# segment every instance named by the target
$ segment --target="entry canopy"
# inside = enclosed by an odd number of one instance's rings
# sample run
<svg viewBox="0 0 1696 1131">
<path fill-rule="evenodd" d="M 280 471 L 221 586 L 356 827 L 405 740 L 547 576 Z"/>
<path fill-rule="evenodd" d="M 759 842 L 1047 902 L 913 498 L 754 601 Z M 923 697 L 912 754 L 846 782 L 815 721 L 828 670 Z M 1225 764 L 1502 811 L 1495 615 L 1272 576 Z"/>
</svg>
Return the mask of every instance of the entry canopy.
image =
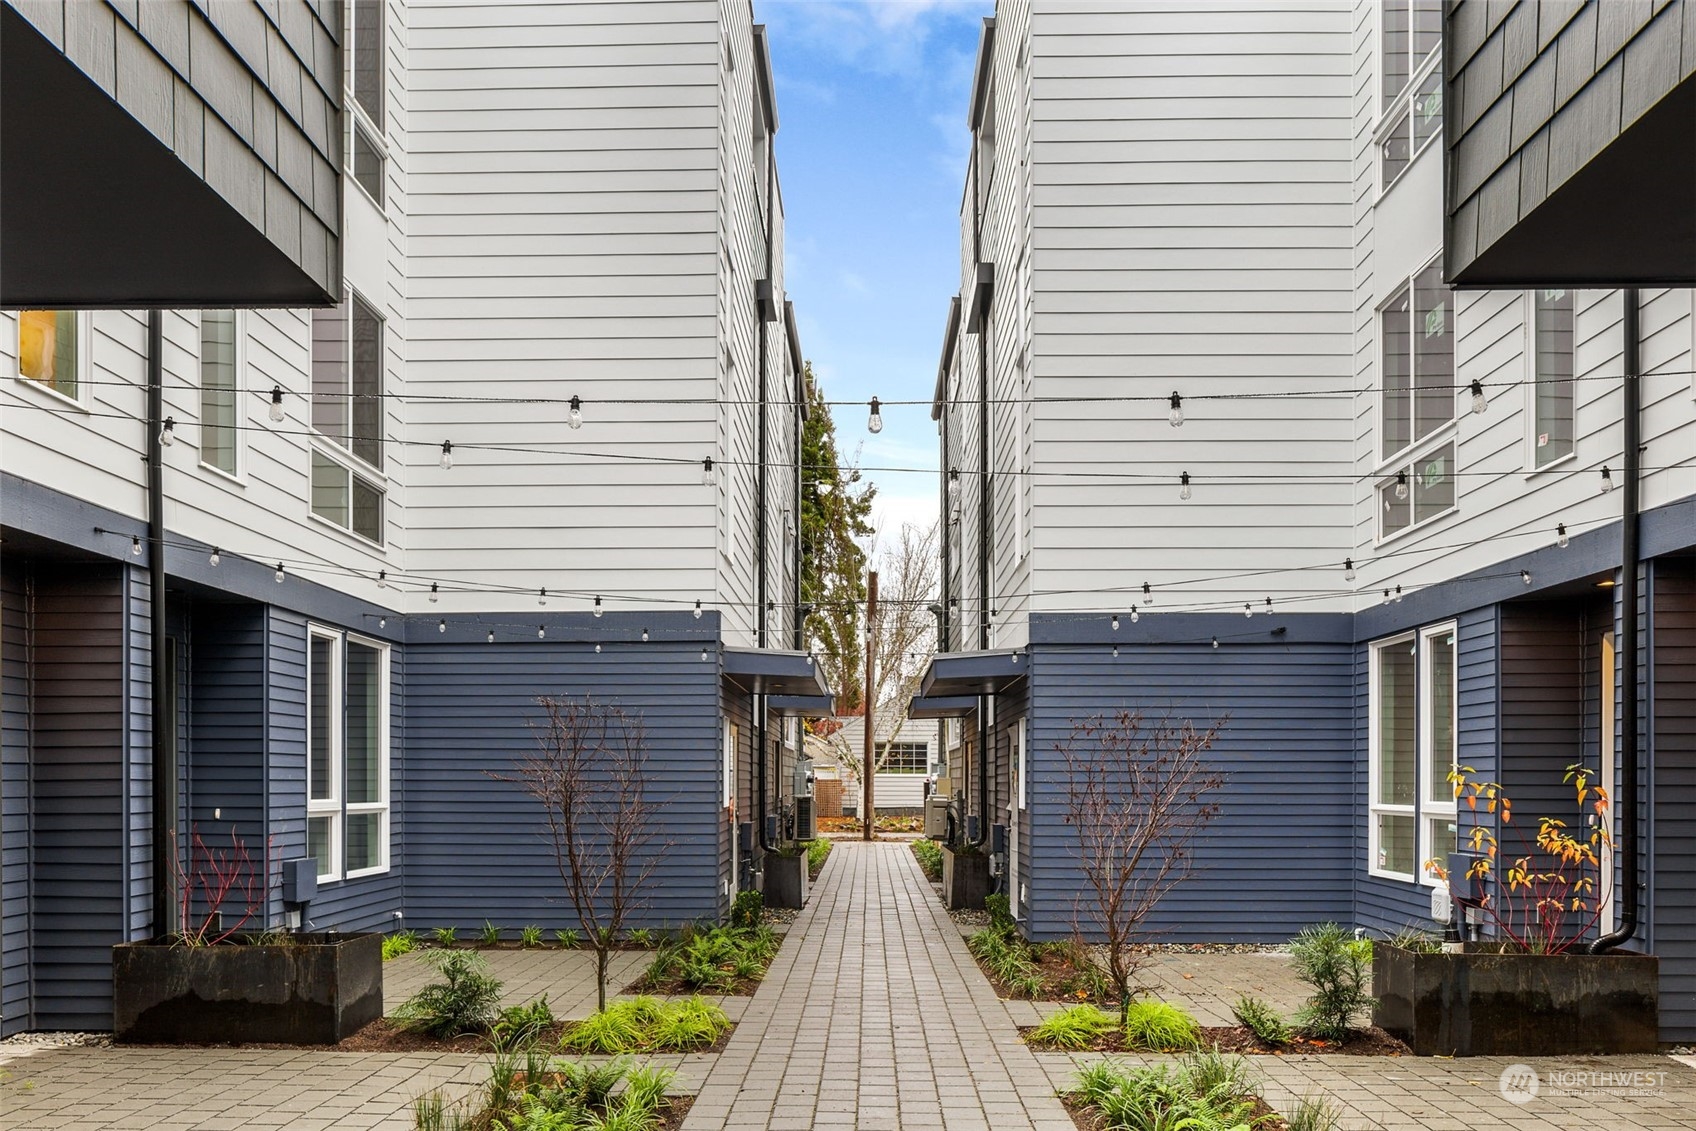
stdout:
<svg viewBox="0 0 1696 1131">
<path fill-rule="evenodd" d="M 807 652 L 759 649 L 725 648 L 723 654 L 725 678 L 747 693 L 789 697 L 830 697 L 831 693 L 818 666 Z"/>
<path fill-rule="evenodd" d="M 978 708 L 978 700 L 973 696 L 941 696 L 929 697 L 921 695 L 912 698 L 908 710 L 908 718 L 914 720 L 927 720 L 966 717 Z"/>
<path fill-rule="evenodd" d="M 835 716 L 835 703 L 834 696 L 826 695 L 776 695 L 768 698 L 766 707 L 770 713 L 783 717 L 814 718 L 826 718 Z"/>
<path fill-rule="evenodd" d="M 922 699 L 999 693 L 1026 674 L 1023 651 L 1012 649 L 938 654 L 933 658 L 921 683 L 920 691 Z"/>
</svg>

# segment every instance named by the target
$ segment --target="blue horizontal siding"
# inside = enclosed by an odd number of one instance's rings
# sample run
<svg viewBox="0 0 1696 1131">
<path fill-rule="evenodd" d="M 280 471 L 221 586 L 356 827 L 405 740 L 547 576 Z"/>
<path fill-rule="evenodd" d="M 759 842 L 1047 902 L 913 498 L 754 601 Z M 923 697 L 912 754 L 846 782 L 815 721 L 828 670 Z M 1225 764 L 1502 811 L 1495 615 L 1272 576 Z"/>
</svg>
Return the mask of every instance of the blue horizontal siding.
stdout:
<svg viewBox="0 0 1696 1131">
<path fill-rule="evenodd" d="M 1655 561 L 1651 575 L 1650 709 L 1652 713 L 1652 782 L 1648 819 L 1653 854 L 1646 871 L 1651 885 L 1649 905 L 1653 950 L 1660 956 L 1662 1041 L 1687 1043 L 1696 1039 L 1696 568 L 1689 559 Z"/>
<path fill-rule="evenodd" d="M 1218 797 L 1223 812 L 1196 839 L 1194 873 L 1162 902 L 1146 927 L 1170 941 L 1279 941 L 1317 920 L 1350 918 L 1354 813 L 1350 792 L 1355 769 L 1351 721 L 1352 656 L 1348 644 L 1313 643 L 1211 646 L 1180 644 L 1121 645 L 1118 658 L 1107 648 L 1031 648 L 1029 699 L 1030 814 L 1028 828 L 1029 930 L 1035 938 L 1061 938 L 1072 931 L 1075 903 L 1083 890 L 1074 834 L 1065 822 L 1066 774 L 1061 748 L 1079 720 L 1124 709 L 1142 711 L 1149 720 L 1191 720 L 1199 729 L 1225 719 L 1217 742 L 1206 758 L 1227 777 Z"/>
<path fill-rule="evenodd" d="M 0 652 L 5 656 L 0 665 L 0 1038 L 31 1028 L 30 866 L 33 829 L 30 800 L 30 645 L 24 571 L 12 561 L 0 563 Z"/>
</svg>

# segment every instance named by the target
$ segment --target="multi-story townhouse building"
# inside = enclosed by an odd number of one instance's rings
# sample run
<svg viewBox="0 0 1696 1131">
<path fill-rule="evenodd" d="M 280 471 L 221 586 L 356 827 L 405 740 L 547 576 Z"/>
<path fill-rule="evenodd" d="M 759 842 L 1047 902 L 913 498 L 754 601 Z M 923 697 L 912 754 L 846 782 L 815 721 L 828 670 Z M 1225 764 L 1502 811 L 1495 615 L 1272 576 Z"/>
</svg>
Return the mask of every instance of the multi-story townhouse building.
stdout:
<svg viewBox="0 0 1696 1131">
<path fill-rule="evenodd" d="M 1661 955 L 1663 1036 L 1686 1040 L 1696 1029 L 1696 934 L 1688 919 L 1691 873 L 1688 652 L 1696 643 L 1696 333 L 1690 279 L 1659 265 L 1639 293 L 1592 264 L 1503 286 L 1486 276 L 1445 281 L 1502 234 L 1497 198 L 1473 199 L 1513 146 L 1534 153 L 1593 74 L 1604 87 L 1651 47 L 1670 102 L 1687 97 L 1696 60 L 1688 4 L 1653 5 L 1621 24 L 1605 4 L 1457 6 L 1453 17 L 1472 37 L 1466 60 L 1444 60 L 1441 3 L 1073 4 L 1004 0 L 984 29 L 969 121 L 974 141 L 962 209 L 962 287 L 949 313 L 934 401 L 943 461 L 945 640 L 914 713 L 951 715 L 950 783 L 979 838 L 1006 826 L 1005 888 L 1028 933 L 1053 938 L 1071 931 L 1078 875 L 1065 815 L 1064 745 L 1077 721 L 1123 708 L 1223 727 L 1212 754 L 1228 777 L 1190 879 L 1159 908 L 1158 926 L 1177 938 L 1279 939 L 1326 918 L 1382 931 L 1430 921 L 1433 871 L 1475 820 L 1458 816 L 1447 773 L 1467 765 L 1512 791 L 1518 809 L 1581 821 L 1561 778 L 1583 762 L 1614 788 L 1619 839 L 1634 807 L 1645 866 L 1629 900 L 1624 866 L 1596 933 L 1636 915 L 1635 946 Z M 1571 71 L 1535 119 L 1491 104 L 1541 50 Z M 1466 128 L 1503 129 L 1447 175 L 1457 198 L 1446 212 L 1444 154 L 1455 82 L 1467 89 Z M 1495 92 L 1450 73 L 1478 54 Z M 1466 249 L 1445 248 L 1444 231 L 1472 224 Z M 1619 731 L 1629 698 L 1641 722 L 1633 740 Z M 1505 43 L 1518 69 L 1491 71 Z"/>
<path fill-rule="evenodd" d="M 778 125 L 766 39 L 745 0 L 585 6 L 361 0 L 299 7 L 321 27 L 318 92 L 328 99 L 330 230 L 340 240 L 315 308 L 282 304 L 258 285 L 216 292 L 222 308 L 163 311 L 158 352 L 150 352 L 142 305 L 180 306 L 179 291 L 120 290 L 98 310 L 20 308 L 1 315 L 4 512 L 4 686 L 0 1032 L 110 1024 L 109 945 L 167 930 L 186 837 L 241 835 L 256 857 L 317 860 L 318 885 L 307 923 L 343 931 L 480 923 L 567 925 L 538 810 L 506 776 L 535 744 L 538 696 L 590 696 L 642 719 L 664 854 L 640 920 L 651 925 L 719 916 L 736 890 L 758 882 L 766 816 L 788 792 L 800 713 L 829 710 L 828 695 L 800 643 L 796 545 L 801 355 L 782 280 L 782 207 L 772 142 Z M 226 24 L 264 20 L 259 44 L 295 43 L 268 6 L 257 4 L 193 32 L 231 46 L 246 91 L 283 74 Z M 204 130 L 252 131 L 251 122 L 208 98 Z M 273 892 L 265 925 L 285 925 L 290 912 Z M 154 457 L 163 477 L 152 504 L 143 467 Z"/>
</svg>

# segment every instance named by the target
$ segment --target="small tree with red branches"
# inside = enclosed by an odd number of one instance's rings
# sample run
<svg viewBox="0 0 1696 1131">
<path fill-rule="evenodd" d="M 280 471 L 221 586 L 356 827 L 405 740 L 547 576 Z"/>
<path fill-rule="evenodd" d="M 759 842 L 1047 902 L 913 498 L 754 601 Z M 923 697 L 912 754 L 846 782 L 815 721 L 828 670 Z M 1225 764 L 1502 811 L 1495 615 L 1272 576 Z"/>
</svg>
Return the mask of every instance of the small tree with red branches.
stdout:
<svg viewBox="0 0 1696 1131">
<path fill-rule="evenodd" d="M 197 826 L 191 826 L 187 867 L 173 858 L 179 902 L 179 928 L 175 937 L 185 946 L 217 945 L 233 937 L 256 920 L 263 925 L 273 869 L 272 843 L 268 840 L 261 871 L 233 826 L 230 832 L 230 848 L 213 848 L 205 843 Z M 226 911 L 227 904 L 240 909 L 239 916 L 234 910 Z"/>
<path fill-rule="evenodd" d="M 538 728 L 538 749 L 518 761 L 514 774 L 493 776 L 519 785 L 543 807 L 544 833 L 569 900 L 596 955 L 599 1009 L 606 1009 L 609 953 L 629 919 L 646 904 L 644 889 L 660 858 L 652 843 L 656 805 L 649 796 L 645 728 L 640 717 L 588 698 L 539 698 L 545 718 Z"/>
<path fill-rule="evenodd" d="M 1202 757 L 1215 743 L 1225 719 L 1198 731 L 1189 720 L 1148 722 L 1140 711 L 1121 710 L 1075 722 L 1068 738 L 1057 746 L 1067 770 L 1066 819 L 1076 835 L 1075 852 L 1086 882 L 1075 903 L 1074 921 L 1077 933 L 1098 935 L 1107 951 L 1107 975 L 1119 997 L 1122 1024 L 1129 1010 L 1135 976 L 1144 959 L 1134 946 L 1159 902 L 1194 871 L 1194 841 L 1221 810 L 1214 798 L 1225 778 Z"/>
</svg>

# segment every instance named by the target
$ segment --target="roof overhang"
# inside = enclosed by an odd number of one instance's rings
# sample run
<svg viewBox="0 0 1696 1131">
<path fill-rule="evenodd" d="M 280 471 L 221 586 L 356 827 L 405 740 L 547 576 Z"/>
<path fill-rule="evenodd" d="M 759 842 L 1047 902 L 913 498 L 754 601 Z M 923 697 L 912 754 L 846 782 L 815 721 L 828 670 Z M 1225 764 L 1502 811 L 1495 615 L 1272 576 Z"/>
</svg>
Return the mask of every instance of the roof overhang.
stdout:
<svg viewBox="0 0 1696 1131">
<path fill-rule="evenodd" d="M 912 697 L 908 710 L 908 718 L 914 720 L 925 720 L 966 717 L 978 709 L 978 699 L 974 696 L 921 696 Z"/>
<path fill-rule="evenodd" d="M 925 673 L 920 686 L 920 696 L 926 699 L 999 693 L 1026 675 L 1023 651 L 1015 649 L 938 654 L 933 658 Z"/>
<path fill-rule="evenodd" d="M 961 318 L 961 298 L 957 295 L 951 298 L 942 351 L 936 381 L 931 416 L 933 420 L 939 419 L 945 406 L 949 393 L 949 375 L 957 345 L 959 327 Z"/>
<path fill-rule="evenodd" d="M 774 85 L 765 25 L 758 24 L 753 27 L 753 44 L 756 63 L 757 84 L 759 88 L 760 103 L 764 116 L 764 123 L 768 132 L 774 136 L 778 129 L 778 120 L 774 94 Z"/>
<path fill-rule="evenodd" d="M 786 299 L 783 305 L 783 315 L 785 326 L 785 332 L 790 361 L 798 381 L 804 371 L 804 357 L 798 334 L 798 330 L 793 302 Z M 800 398 L 801 410 L 804 418 L 808 411 L 808 400 L 804 396 Z"/>
<path fill-rule="evenodd" d="M 987 90 L 993 68 L 993 62 L 996 22 L 994 17 L 986 17 L 983 22 L 972 87 L 972 95 L 969 110 L 968 123 L 971 130 L 976 131 L 984 113 Z"/>
<path fill-rule="evenodd" d="M 807 652 L 764 649 L 724 648 L 723 653 L 723 674 L 725 679 L 747 693 L 774 696 L 830 697 L 831 693 L 818 666 Z"/>
<path fill-rule="evenodd" d="M 826 718 L 835 716 L 835 696 L 825 695 L 775 695 L 769 697 L 766 704 L 768 712 L 784 717 L 815 718 Z"/>
</svg>

